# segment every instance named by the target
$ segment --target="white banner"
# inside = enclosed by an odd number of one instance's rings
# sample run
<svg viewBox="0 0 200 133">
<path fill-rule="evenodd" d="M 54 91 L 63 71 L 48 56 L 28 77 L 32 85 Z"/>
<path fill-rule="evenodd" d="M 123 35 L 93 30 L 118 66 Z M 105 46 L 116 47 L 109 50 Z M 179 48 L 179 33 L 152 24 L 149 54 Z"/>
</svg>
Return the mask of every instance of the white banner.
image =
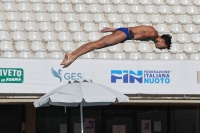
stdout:
<svg viewBox="0 0 200 133">
<path fill-rule="evenodd" d="M 73 64 L 68 67 L 63 69 L 60 65 L 61 59 L 1 59 L 0 66 L 0 93 L 45 93 L 57 87 L 67 83 L 70 80 L 76 80 L 91 79 L 94 83 L 98 83 L 112 88 L 125 94 L 135 94 L 139 93 L 148 94 L 200 94 L 200 74 L 200 62 L 195 60 L 174 60 L 170 61 L 164 60 L 156 60 L 152 61 L 148 60 L 106 60 L 80 59 L 76 60 Z"/>
</svg>

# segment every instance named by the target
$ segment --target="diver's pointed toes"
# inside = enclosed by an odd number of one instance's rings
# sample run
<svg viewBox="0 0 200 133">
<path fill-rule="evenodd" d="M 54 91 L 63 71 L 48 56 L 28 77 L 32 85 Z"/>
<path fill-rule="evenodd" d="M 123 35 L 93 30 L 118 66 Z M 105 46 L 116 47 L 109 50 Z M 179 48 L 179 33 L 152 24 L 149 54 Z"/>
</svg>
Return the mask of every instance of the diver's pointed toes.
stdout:
<svg viewBox="0 0 200 133">
<path fill-rule="evenodd" d="M 65 65 L 67 61 L 67 60 L 66 56 L 61 63 L 60 65 Z"/>
<path fill-rule="evenodd" d="M 64 61 L 59 64 L 61 65 L 65 65 L 65 62 Z"/>
<path fill-rule="evenodd" d="M 66 68 L 68 66 L 65 65 L 61 68 Z"/>
</svg>

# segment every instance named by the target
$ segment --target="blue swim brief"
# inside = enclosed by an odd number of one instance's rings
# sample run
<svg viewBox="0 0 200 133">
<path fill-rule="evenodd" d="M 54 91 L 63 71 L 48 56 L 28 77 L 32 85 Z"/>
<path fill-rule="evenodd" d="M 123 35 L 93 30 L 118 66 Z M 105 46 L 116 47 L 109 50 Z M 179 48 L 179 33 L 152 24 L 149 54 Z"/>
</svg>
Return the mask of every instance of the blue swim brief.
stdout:
<svg viewBox="0 0 200 133">
<path fill-rule="evenodd" d="M 126 39 L 119 43 L 123 43 L 127 40 L 131 40 L 129 37 L 129 32 L 128 28 L 117 28 L 115 31 L 119 30 L 120 31 L 124 32 L 126 35 Z"/>
</svg>

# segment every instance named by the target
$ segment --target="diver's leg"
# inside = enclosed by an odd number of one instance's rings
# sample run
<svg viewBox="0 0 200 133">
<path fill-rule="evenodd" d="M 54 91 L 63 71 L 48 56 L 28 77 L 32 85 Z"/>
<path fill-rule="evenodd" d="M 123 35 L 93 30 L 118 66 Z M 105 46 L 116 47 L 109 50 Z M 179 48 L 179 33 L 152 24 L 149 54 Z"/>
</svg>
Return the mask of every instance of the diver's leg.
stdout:
<svg viewBox="0 0 200 133">
<path fill-rule="evenodd" d="M 119 43 L 126 39 L 126 34 L 124 32 L 120 31 L 115 31 L 115 32 L 109 35 L 105 36 L 100 39 L 96 41 L 87 43 L 83 45 L 71 53 L 66 53 L 65 57 L 61 64 L 61 65 L 65 65 L 62 67 L 64 68 L 68 66 L 75 60 L 80 56 L 95 49 L 105 48 L 103 47 L 114 45 Z"/>
</svg>

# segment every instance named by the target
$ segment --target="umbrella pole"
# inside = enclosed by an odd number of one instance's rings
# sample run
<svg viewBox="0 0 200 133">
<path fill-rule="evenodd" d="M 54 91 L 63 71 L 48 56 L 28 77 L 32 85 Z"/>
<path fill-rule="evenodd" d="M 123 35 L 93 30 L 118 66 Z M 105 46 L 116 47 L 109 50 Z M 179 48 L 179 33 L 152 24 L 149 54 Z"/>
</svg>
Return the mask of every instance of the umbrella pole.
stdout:
<svg viewBox="0 0 200 133">
<path fill-rule="evenodd" d="M 80 103 L 80 108 L 81 120 L 81 133 L 84 133 L 83 128 L 83 114 L 82 107 L 82 103 Z"/>
</svg>

